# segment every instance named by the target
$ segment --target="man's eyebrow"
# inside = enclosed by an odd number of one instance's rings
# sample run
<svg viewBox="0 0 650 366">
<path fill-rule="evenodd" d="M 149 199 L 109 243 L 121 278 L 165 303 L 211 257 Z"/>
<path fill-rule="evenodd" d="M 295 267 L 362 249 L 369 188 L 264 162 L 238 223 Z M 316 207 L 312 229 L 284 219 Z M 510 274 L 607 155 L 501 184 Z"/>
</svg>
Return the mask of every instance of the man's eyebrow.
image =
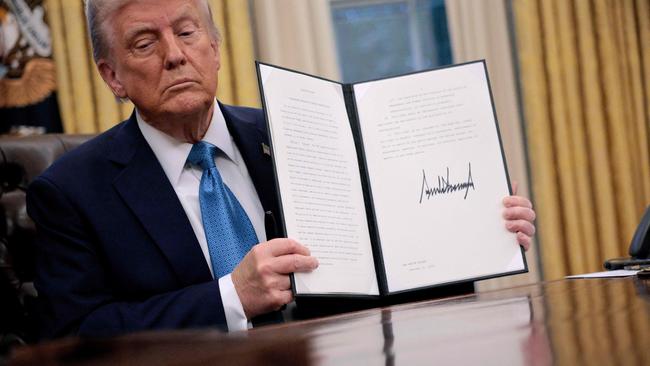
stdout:
<svg viewBox="0 0 650 366">
<path fill-rule="evenodd" d="M 181 9 L 171 20 L 170 22 L 173 26 L 177 25 L 182 22 L 187 20 L 195 22 L 200 24 L 200 16 L 191 10 L 193 9 L 186 5 L 185 9 Z M 158 30 L 153 25 L 145 23 L 133 25 L 125 34 L 125 39 L 129 42 L 139 35 L 145 33 L 154 33 Z"/>
<path fill-rule="evenodd" d="M 137 24 L 139 25 L 132 26 L 125 34 L 125 38 L 127 42 L 129 42 L 135 38 L 137 36 L 144 33 L 153 33 L 157 30 L 153 26 L 146 24 Z"/>
</svg>

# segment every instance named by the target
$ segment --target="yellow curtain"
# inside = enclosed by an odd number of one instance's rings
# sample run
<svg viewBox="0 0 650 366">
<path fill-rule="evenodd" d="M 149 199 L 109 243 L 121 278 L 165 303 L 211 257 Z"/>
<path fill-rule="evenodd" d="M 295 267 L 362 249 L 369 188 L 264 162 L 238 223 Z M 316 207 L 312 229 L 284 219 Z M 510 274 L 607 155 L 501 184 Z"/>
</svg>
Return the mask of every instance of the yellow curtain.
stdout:
<svg viewBox="0 0 650 366">
<path fill-rule="evenodd" d="M 626 255 L 629 242 L 646 205 L 650 204 L 650 142 L 648 136 L 650 125 L 650 6 L 648 0 L 512 0 L 514 18 L 534 196 L 538 218 L 537 224 L 545 279 L 555 279 L 565 275 L 601 270 L 603 261 L 607 258 Z"/>
<path fill-rule="evenodd" d="M 131 103 L 118 103 L 99 75 L 93 62 L 90 43 L 86 27 L 82 0 L 45 0 L 53 41 L 53 57 L 56 65 L 58 89 L 57 94 L 65 133 L 95 133 L 104 131 L 121 121 L 129 117 L 133 107 Z M 219 75 L 219 85 L 217 95 L 220 101 L 229 104 L 259 106 L 259 100 L 254 63 L 252 29 L 249 17 L 248 2 L 244 0 L 209 0 L 215 21 L 222 34 L 221 57 L 222 63 Z"/>
<path fill-rule="evenodd" d="M 213 17 L 221 32 L 222 37 L 221 52 L 221 69 L 219 73 L 219 85 L 217 93 L 218 99 L 227 104 L 260 107 L 257 78 L 254 63 L 255 59 L 252 26 L 249 15 L 249 5 L 248 0 L 209 0 L 213 13 Z"/>
</svg>

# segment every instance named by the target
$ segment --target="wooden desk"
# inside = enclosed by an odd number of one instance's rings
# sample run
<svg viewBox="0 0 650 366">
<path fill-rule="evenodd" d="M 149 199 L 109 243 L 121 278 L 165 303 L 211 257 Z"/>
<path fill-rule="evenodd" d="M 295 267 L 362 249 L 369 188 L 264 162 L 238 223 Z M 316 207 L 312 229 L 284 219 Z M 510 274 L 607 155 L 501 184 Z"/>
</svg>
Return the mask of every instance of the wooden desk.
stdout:
<svg viewBox="0 0 650 366">
<path fill-rule="evenodd" d="M 650 281 L 632 277 L 620 279 L 563 280 L 447 299 L 399 305 L 307 321 L 289 323 L 226 335 L 208 331 L 149 333 L 96 341 L 72 339 L 18 349 L 9 365 L 52 364 L 172 364 L 185 365 L 214 363 L 261 364 L 378 365 L 452 364 L 457 365 L 650 365 Z"/>
</svg>

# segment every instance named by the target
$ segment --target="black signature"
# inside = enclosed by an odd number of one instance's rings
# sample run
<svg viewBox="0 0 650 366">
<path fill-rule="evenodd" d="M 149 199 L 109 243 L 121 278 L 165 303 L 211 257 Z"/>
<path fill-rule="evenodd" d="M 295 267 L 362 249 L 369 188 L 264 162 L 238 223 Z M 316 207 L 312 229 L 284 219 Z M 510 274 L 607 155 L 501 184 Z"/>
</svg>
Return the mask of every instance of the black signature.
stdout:
<svg viewBox="0 0 650 366">
<path fill-rule="evenodd" d="M 438 176 L 438 186 L 433 188 L 429 187 L 424 170 L 422 170 L 422 185 L 420 199 L 419 203 L 421 203 L 426 194 L 426 199 L 430 199 L 432 196 L 437 195 L 449 194 L 458 191 L 465 190 L 464 200 L 466 199 L 470 188 L 475 191 L 474 181 L 473 181 L 471 169 L 471 163 L 468 163 L 468 176 L 467 181 L 459 183 L 454 183 L 450 182 L 449 173 L 449 167 L 446 168 L 446 177 Z"/>
</svg>

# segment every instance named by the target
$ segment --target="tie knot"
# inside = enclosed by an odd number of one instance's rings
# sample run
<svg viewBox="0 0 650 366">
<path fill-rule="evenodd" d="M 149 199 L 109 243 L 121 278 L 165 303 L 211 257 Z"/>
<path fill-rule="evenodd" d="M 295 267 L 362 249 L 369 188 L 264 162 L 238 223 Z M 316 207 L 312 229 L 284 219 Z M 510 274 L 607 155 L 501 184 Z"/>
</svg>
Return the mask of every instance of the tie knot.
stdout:
<svg viewBox="0 0 650 366">
<path fill-rule="evenodd" d="M 207 170 L 215 167 L 214 157 L 216 153 L 217 147 L 204 141 L 199 142 L 194 144 L 191 150 L 187 159 L 188 162 L 194 165 L 199 166 L 204 170 Z"/>
</svg>

